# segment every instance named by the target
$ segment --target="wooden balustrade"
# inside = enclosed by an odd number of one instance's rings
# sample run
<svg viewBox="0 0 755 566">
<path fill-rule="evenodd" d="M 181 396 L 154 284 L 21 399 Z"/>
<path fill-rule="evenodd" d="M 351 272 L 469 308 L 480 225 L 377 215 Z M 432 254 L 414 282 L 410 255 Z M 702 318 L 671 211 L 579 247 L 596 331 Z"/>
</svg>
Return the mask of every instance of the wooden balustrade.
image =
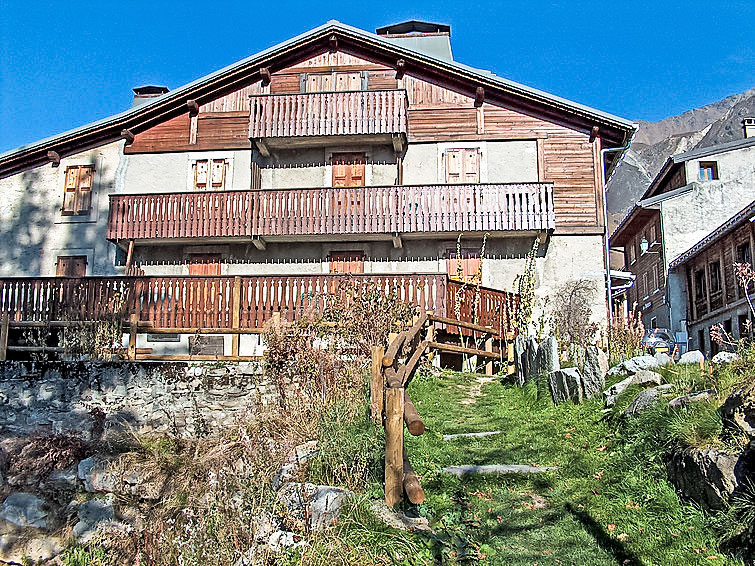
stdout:
<svg viewBox="0 0 755 566">
<path fill-rule="evenodd" d="M 253 139 L 302 136 L 323 136 L 369 134 L 399 134 L 407 132 L 407 98 L 405 90 L 372 90 L 368 91 L 355 91 L 260 95 L 251 97 L 249 137 Z"/>
<path fill-rule="evenodd" d="M 219 191 L 132 195 L 111 195 L 108 240 L 179 238 L 223 238 L 339 234 L 538 230 L 554 229 L 553 185 L 549 183 L 516 184 L 409 185 L 374 187 L 340 187 L 247 191 Z"/>
<path fill-rule="evenodd" d="M 321 312 L 335 295 L 348 301 L 347 286 L 358 287 L 372 284 L 387 294 L 393 293 L 399 301 L 417 306 L 421 312 L 432 311 L 438 316 L 453 316 L 457 297 L 461 299 L 460 320 L 493 326 L 497 330 L 509 330 L 518 302 L 513 294 L 486 288 L 465 287 L 442 274 L 361 274 L 357 275 L 324 274 L 318 275 L 244 276 L 205 276 L 45 278 L 0 278 L 0 315 L 8 315 L 10 323 L 39 321 L 82 320 L 95 320 L 116 311 L 125 321 L 136 313 L 138 322 L 160 329 L 186 329 L 191 328 L 214 329 L 258 329 L 277 312 L 286 320 L 292 321 L 310 311 Z"/>
</svg>

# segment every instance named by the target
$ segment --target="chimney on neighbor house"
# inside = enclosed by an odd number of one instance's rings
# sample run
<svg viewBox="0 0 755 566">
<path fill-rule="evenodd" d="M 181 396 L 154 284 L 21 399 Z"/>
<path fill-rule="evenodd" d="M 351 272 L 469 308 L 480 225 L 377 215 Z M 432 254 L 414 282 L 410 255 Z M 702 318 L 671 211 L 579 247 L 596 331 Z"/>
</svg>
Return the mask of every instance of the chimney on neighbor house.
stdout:
<svg viewBox="0 0 755 566">
<path fill-rule="evenodd" d="M 742 123 L 744 131 L 744 137 L 747 138 L 755 137 L 755 117 L 748 117 L 743 119 Z"/>
<path fill-rule="evenodd" d="M 453 60 L 450 41 L 451 29 L 449 25 L 415 20 L 412 20 L 378 28 L 375 33 L 390 42 L 409 49 L 420 52 L 438 59 L 449 61 Z"/>
<path fill-rule="evenodd" d="M 147 85 L 133 88 L 134 96 L 131 107 L 136 107 L 148 102 L 152 99 L 170 91 L 168 88 L 163 86 Z"/>
</svg>

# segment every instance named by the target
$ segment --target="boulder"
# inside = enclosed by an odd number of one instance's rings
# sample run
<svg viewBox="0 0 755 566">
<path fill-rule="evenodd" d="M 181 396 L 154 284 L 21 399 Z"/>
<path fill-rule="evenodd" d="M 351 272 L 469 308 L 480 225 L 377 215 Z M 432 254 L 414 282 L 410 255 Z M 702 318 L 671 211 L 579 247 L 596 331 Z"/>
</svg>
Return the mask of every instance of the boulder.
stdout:
<svg viewBox="0 0 755 566">
<path fill-rule="evenodd" d="M 605 373 L 602 366 L 600 358 L 601 350 L 595 346 L 588 346 L 585 352 L 585 360 L 581 374 L 585 398 L 591 398 L 600 393 L 603 389 L 605 385 Z"/>
<path fill-rule="evenodd" d="M 694 403 L 708 400 L 714 397 L 716 393 L 714 389 L 709 389 L 680 396 L 673 399 L 669 402 L 668 407 L 673 409 L 677 409 L 685 407 Z"/>
<path fill-rule="evenodd" d="M 645 370 L 639 370 L 633 375 L 632 379 L 632 383 L 636 385 L 648 386 L 649 385 L 661 385 L 662 381 L 662 376 L 658 373 L 653 371 Z"/>
<path fill-rule="evenodd" d="M 23 492 L 17 492 L 8 496 L 0 507 L 0 518 L 13 526 L 21 528 L 27 528 L 46 529 L 48 525 L 48 513 L 45 509 L 47 503 L 42 499 L 32 494 Z"/>
<path fill-rule="evenodd" d="M 713 363 L 718 365 L 723 364 L 730 363 L 738 359 L 738 355 L 735 353 L 724 351 L 722 351 L 713 356 L 711 360 Z"/>
<path fill-rule="evenodd" d="M 350 498 L 354 496 L 354 492 L 341 488 L 316 484 L 291 482 L 283 485 L 279 491 L 277 497 L 278 501 L 284 505 L 288 512 L 288 517 L 294 521 L 313 530 L 321 530 L 334 524 L 338 517 L 344 503 Z"/>
<path fill-rule="evenodd" d="M 525 383 L 538 376 L 538 353 L 539 345 L 537 341 L 534 337 L 530 337 L 527 342 L 526 357 L 526 372 L 524 382 Z"/>
<path fill-rule="evenodd" d="M 111 461 L 98 456 L 92 456 L 79 462 L 77 470 L 77 477 L 84 482 L 84 489 L 88 492 L 114 492 L 118 482 L 115 472 L 110 470 Z"/>
<path fill-rule="evenodd" d="M 41 564 L 51 560 L 58 556 L 63 550 L 63 546 L 58 538 L 50 535 L 40 535 L 30 538 L 25 534 L 5 534 L 0 537 L 0 561 L 5 564 Z"/>
<path fill-rule="evenodd" d="M 735 474 L 735 469 L 738 459 L 738 455 L 723 451 L 712 449 L 691 449 L 673 454 L 666 464 L 669 481 L 675 486 L 680 495 L 697 503 L 706 509 L 719 510 L 724 509 L 732 492 L 738 487 L 739 483 Z"/>
<path fill-rule="evenodd" d="M 671 357 L 667 354 L 662 352 L 658 352 L 653 355 L 660 367 L 669 365 L 672 361 Z"/>
<path fill-rule="evenodd" d="M 755 382 L 735 391 L 729 395 L 722 405 L 720 410 L 725 431 L 730 435 L 735 437 L 745 435 L 751 439 L 755 439 Z"/>
<path fill-rule="evenodd" d="M 613 367 L 607 372 L 607 376 L 609 377 L 627 374 L 633 374 L 640 370 L 656 369 L 661 366 L 658 361 L 654 356 L 648 355 L 641 355 L 628 359 Z"/>
<path fill-rule="evenodd" d="M 115 521 L 115 514 L 112 501 L 112 495 L 104 498 L 96 498 L 85 502 L 80 505 L 78 509 L 78 521 L 73 528 L 73 535 L 77 541 L 84 543 L 91 541 L 100 529 Z"/>
<path fill-rule="evenodd" d="M 77 487 L 77 466 L 73 465 L 67 468 L 55 470 L 50 473 L 44 483 L 46 486 L 50 486 L 57 489 L 66 490 L 75 490 Z"/>
<path fill-rule="evenodd" d="M 536 374 L 530 377 L 543 375 L 547 376 L 549 374 L 560 369 L 560 365 L 558 347 L 558 343 L 554 336 L 549 336 L 540 343 L 537 352 L 536 369 Z"/>
<path fill-rule="evenodd" d="M 141 499 L 153 501 L 160 498 L 167 479 L 166 475 L 156 471 L 152 466 L 138 462 L 126 462 L 120 465 L 115 461 L 97 456 L 93 456 L 80 462 L 77 471 L 78 478 L 83 481 L 85 491 L 90 492 L 112 493 L 135 496 Z"/>
<path fill-rule="evenodd" d="M 666 390 L 671 389 L 674 385 L 667 385 L 650 388 L 641 391 L 628 407 L 624 410 L 623 415 L 630 418 L 636 416 L 645 410 L 654 406 L 660 399 L 661 393 Z"/>
<path fill-rule="evenodd" d="M 578 368 L 573 367 L 555 371 L 548 374 L 548 382 L 552 397 L 555 404 L 570 400 L 576 403 L 581 403 L 583 400 L 583 392 L 582 377 Z"/>
<path fill-rule="evenodd" d="M 599 363 L 602 374 L 605 377 L 610 367 L 610 363 L 608 355 L 602 349 L 598 348 L 597 350 Z"/>
<path fill-rule="evenodd" d="M 699 364 L 704 361 L 705 357 L 699 350 L 690 350 L 692 351 L 685 352 L 680 358 L 678 364 Z"/>
<path fill-rule="evenodd" d="M 612 407 L 616 404 L 618 397 L 628 389 L 631 385 L 640 385 L 644 386 L 653 385 L 660 385 L 662 382 L 662 376 L 658 373 L 646 370 L 638 370 L 637 372 L 612 386 L 607 390 L 603 392 L 606 407 Z"/>
<path fill-rule="evenodd" d="M 527 338 L 522 334 L 518 334 L 514 341 L 514 358 L 518 381 L 521 386 L 526 382 L 526 376 L 528 375 L 527 360 Z"/>
</svg>

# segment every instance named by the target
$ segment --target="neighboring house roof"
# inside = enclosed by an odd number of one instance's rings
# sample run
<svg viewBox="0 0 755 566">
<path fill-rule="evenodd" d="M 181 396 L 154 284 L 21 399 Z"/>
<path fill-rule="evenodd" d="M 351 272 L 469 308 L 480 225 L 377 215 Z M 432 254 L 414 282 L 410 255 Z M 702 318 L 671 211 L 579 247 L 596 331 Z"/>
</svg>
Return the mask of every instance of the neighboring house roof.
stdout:
<svg viewBox="0 0 755 566">
<path fill-rule="evenodd" d="M 701 252 L 706 248 L 720 239 L 733 231 L 742 223 L 751 219 L 755 216 L 755 200 L 714 230 L 689 249 L 681 254 L 669 264 L 669 269 L 673 269 L 680 266 Z"/>
<path fill-rule="evenodd" d="M 525 111 L 535 109 L 545 116 L 586 132 L 597 126 L 606 144 L 624 145 L 636 128 L 631 121 L 597 110 L 453 61 L 442 60 L 397 44 L 386 38 L 332 20 L 327 23 L 192 82 L 111 117 L 0 154 L 0 177 L 50 162 L 47 151 L 54 151 L 63 156 L 119 139 L 124 129 L 137 133 L 186 111 L 187 101 L 193 100 L 201 104 L 248 83 L 251 77 L 259 76 L 260 68 L 267 67 L 273 72 L 332 48 L 332 41 L 357 50 L 368 48 L 371 55 L 393 66 L 399 58 L 404 59 L 408 68 L 414 67 L 431 76 L 440 77 L 464 90 L 470 90 L 472 97 L 477 86 L 487 87 L 486 96 L 495 101 L 497 97 Z"/>
<path fill-rule="evenodd" d="M 657 189 L 674 170 L 674 166 L 688 161 L 749 147 L 755 147 L 755 137 L 750 137 L 692 150 L 670 156 L 666 161 L 641 197 L 625 216 L 608 239 L 612 243 L 617 240 L 616 246 L 620 247 L 624 245 L 626 237 L 624 233 L 635 220 L 644 220 L 638 217 L 639 212 L 649 207 L 654 206 L 664 200 L 678 196 L 692 189 L 689 183 L 683 187 L 658 195 L 653 195 Z"/>
</svg>

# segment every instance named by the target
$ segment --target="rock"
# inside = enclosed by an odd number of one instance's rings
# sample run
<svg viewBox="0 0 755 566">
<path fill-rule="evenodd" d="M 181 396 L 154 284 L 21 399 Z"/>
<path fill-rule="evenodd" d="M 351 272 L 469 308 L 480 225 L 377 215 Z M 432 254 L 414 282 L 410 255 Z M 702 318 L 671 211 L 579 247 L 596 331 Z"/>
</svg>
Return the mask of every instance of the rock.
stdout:
<svg viewBox="0 0 755 566">
<path fill-rule="evenodd" d="M 632 417 L 636 416 L 643 411 L 654 406 L 659 401 L 660 395 L 658 388 L 652 388 L 641 391 L 628 407 L 624 410 L 623 415 L 626 417 Z"/>
<path fill-rule="evenodd" d="M 628 388 L 633 384 L 633 375 L 611 386 L 608 390 L 603 392 L 606 407 L 614 407 L 619 396 Z"/>
<path fill-rule="evenodd" d="M 60 540 L 56 537 L 48 535 L 42 535 L 29 538 L 28 535 L 21 535 L 7 534 L 0 536 L 0 560 L 4 563 L 17 564 L 43 563 L 55 558 L 62 552 L 63 548 Z"/>
<path fill-rule="evenodd" d="M 522 334 L 518 334 L 514 341 L 514 351 L 515 365 L 519 384 L 523 386 L 526 381 L 526 378 L 528 374 L 527 361 L 527 338 Z"/>
<path fill-rule="evenodd" d="M 112 495 L 105 498 L 96 498 L 81 504 L 78 509 L 78 521 L 73 528 L 73 535 L 77 541 L 84 543 L 91 541 L 101 528 L 109 523 L 114 522 L 115 514 L 112 502 Z"/>
<path fill-rule="evenodd" d="M 667 354 L 662 352 L 658 352 L 653 355 L 659 365 L 659 367 L 663 367 L 669 365 L 672 361 L 671 357 Z"/>
<path fill-rule="evenodd" d="M 84 482 L 84 487 L 87 492 L 115 492 L 118 481 L 116 473 L 110 470 L 110 461 L 99 456 L 92 456 L 79 462 L 77 470 L 77 477 Z"/>
<path fill-rule="evenodd" d="M 274 552 L 281 552 L 286 549 L 299 546 L 306 544 L 303 540 L 301 536 L 291 532 L 279 530 L 273 533 L 268 540 L 268 547 Z"/>
<path fill-rule="evenodd" d="M 683 354 L 680 358 L 678 364 L 699 364 L 704 361 L 705 357 L 699 350 L 692 350 Z"/>
<path fill-rule="evenodd" d="M 71 490 L 77 488 L 77 466 L 74 465 L 64 469 L 52 471 L 48 476 L 45 484 L 57 489 L 62 489 Z"/>
<path fill-rule="evenodd" d="M 534 337 L 530 337 L 527 342 L 526 357 L 526 364 L 527 372 L 525 378 L 524 383 L 528 382 L 532 379 L 537 377 L 538 373 L 538 352 L 539 346 L 537 341 Z"/>
<path fill-rule="evenodd" d="M 353 492 L 342 488 L 306 483 L 299 483 L 291 482 L 283 485 L 279 491 L 277 498 L 286 508 L 290 518 L 303 524 L 307 524 L 311 530 L 320 530 L 335 523 L 343 505 L 348 499 L 354 496 Z"/>
<path fill-rule="evenodd" d="M 260 509 L 252 519 L 252 532 L 255 539 L 259 541 L 268 539 L 280 526 L 279 522 L 275 518 L 268 510 Z"/>
<path fill-rule="evenodd" d="M 0 519 L 17 527 L 24 528 L 28 528 L 47 529 L 47 524 L 48 512 L 44 509 L 46 502 L 42 499 L 29 493 L 17 492 L 8 496 L 0 507 Z"/>
<path fill-rule="evenodd" d="M 585 352 L 585 360 L 581 374 L 584 393 L 585 398 L 591 398 L 600 393 L 603 389 L 605 385 L 605 372 L 600 357 L 601 350 L 595 346 L 588 346 Z"/>
<path fill-rule="evenodd" d="M 533 377 L 545 375 L 546 376 L 555 371 L 560 370 L 560 365 L 557 340 L 553 336 L 549 336 L 540 343 L 537 351 L 536 368 L 536 373 Z"/>
<path fill-rule="evenodd" d="M 735 474 L 735 468 L 739 455 L 713 449 L 691 449 L 673 454 L 666 464 L 669 481 L 673 484 L 681 495 L 708 509 L 720 510 L 726 507 L 730 495 L 740 484 Z"/>
<path fill-rule="evenodd" d="M 607 373 L 608 377 L 616 376 L 626 374 L 633 374 L 640 370 L 655 369 L 661 366 L 660 365 L 654 356 L 648 355 L 640 355 L 624 361 L 610 369 Z"/>
<path fill-rule="evenodd" d="M 280 486 L 295 479 L 298 474 L 301 464 L 318 455 L 317 445 L 317 441 L 308 441 L 306 443 L 296 446 L 289 456 L 286 464 L 282 465 L 272 481 L 272 486 L 274 490 L 278 490 Z"/>
<path fill-rule="evenodd" d="M 417 531 L 432 533 L 428 519 L 424 517 L 410 517 L 400 511 L 396 511 L 390 508 L 381 500 L 372 500 L 370 503 L 370 508 L 377 518 L 389 527 L 410 532 Z"/>
<path fill-rule="evenodd" d="M 460 438 L 479 438 L 501 434 L 503 431 L 487 431 L 485 432 L 479 432 L 463 433 L 443 435 L 443 440 L 446 441 L 455 439 Z"/>
<path fill-rule="evenodd" d="M 639 370 L 633 375 L 632 379 L 632 383 L 636 385 L 641 385 L 645 386 L 650 385 L 661 385 L 662 381 L 662 376 L 658 373 L 653 371 L 645 370 Z"/>
<path fill-rule="evenodd" d="M 708 400 L 714 397 L 716 393 L 713 389 L 692 393 L 680 396 L 673 399 L 668 404 L 669 408 L 675 409 L 682 408 L 694 403 Z"/>
<path fill-rule="evenodd" d="M 599 363 L 602 375 L 605 377 L 609 369 L 610 365 L 609 359 L 607 354 L 602 349 L 598 348 L 597 350 Z"/>
<path fill-rule="evenodd" d="M 461 477 L 478 474 L 488 475 L 493 474 L 536 474 L 558 469 L 554 466 L 507 465 L 461 465 L 457 466 L 449 466 L 442 469 L 443 472 Z"/>
<path fill-rule="evenodd" d="M 714 364 L 720 364 L 731 363 L 739 358 L 737 354 L 730 352 L 722 351 L 713 356 L 711 360 Z"/>
<path fill-rule="evenodd" d="M 582 377 L 578 369 L 573 367 L 555 371 L 548 374 L 548 382 L 552 397 L 555 404 L 570 400 L 576 403 L 581 403 L 583 400 Z"/>
<path fill-rule="evenodd" d="M 748 436 L 751 440 L 755 438 L 755 382 L 736 391 L 729 395 L 722 405 L 720 410 L 725 431 L 730 435 L 734 437 L 744 435 Z"/>
</svg>

